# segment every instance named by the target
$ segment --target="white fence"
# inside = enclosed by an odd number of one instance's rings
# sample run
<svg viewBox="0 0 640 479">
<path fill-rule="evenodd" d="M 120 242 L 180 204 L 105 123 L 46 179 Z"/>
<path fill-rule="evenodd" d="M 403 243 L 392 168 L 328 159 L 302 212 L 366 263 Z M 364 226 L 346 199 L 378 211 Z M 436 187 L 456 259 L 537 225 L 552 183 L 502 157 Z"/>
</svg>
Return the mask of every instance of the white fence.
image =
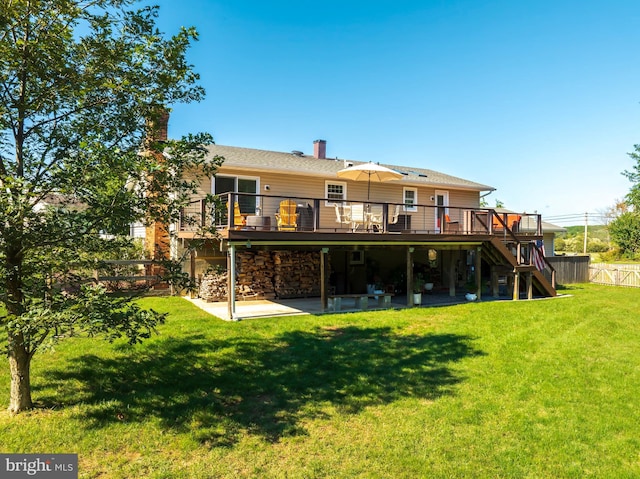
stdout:
<svg viewBox="0 0 640 479">
<path fill-rule="evenodd" d="M 594 263 L 589 266 L 589 277 L 591 282 L 601 284 L 631 287 L 640 287 L 640 264 L 614 264 Z"/>
</svg>

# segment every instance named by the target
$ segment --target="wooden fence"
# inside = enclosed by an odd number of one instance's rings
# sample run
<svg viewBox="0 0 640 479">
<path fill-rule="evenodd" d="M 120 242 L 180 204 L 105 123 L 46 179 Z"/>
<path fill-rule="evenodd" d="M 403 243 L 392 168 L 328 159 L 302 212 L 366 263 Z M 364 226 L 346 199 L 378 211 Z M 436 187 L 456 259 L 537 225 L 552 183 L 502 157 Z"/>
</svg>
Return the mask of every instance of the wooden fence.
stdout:
<svg viewBox="0 0 640 479">
<path fill-rule="evenodd" d="M 589 278 L 592 283 L 631 287 L 640 287 L 640 265 L 636 264 L 614 264 L 594 263 L 589 268 Z"/>
<path fill-rule="evenodd" d="M 163 282 L 161 277 L 157 274 L 160 262 L 152 260 L 104 260 L 101 267 L 102 268 L 93 270 L 93 276 L 92 281 L 106 284 L 108 289 L 112 291 L 129 291 L 149 289 L 165 290 L 170 286 Z M 107 274 L 100 274 L 107 270 Z"/>
<path fill-rule="evenodd" d="M 546 259 L 553 267 L 556 271 L 556 283 L 560 285 L 576 283 L 584 283 L 589 282 L 589 266 L 590 256 L 554 256 L 552 257 L 546 257 Z"/>
</svg>

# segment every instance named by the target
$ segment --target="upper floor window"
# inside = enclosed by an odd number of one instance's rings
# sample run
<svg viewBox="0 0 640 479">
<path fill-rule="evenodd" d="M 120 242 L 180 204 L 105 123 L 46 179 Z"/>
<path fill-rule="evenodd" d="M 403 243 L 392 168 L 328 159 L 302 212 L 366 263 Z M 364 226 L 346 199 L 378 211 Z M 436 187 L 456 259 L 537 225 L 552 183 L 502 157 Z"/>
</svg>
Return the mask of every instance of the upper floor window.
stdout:
<svg viewBox="0 0 640 479">
<path fill-rule="evenodd" d="M 418 197 L 417 188 L 404 187 L 403 192 L 403 198 L 404 208 L 403 208 L 405 212 L 417 212 Z"/>
<path fill-rule="evenodd" d="M 328 200 L 324 203 L 328 206 L 332 206 L 336 203 L 341 203 L 346 200 L 347 196 L 347 187 L 345 182 L 325 181 L 325 198 Z"/>
</svg>

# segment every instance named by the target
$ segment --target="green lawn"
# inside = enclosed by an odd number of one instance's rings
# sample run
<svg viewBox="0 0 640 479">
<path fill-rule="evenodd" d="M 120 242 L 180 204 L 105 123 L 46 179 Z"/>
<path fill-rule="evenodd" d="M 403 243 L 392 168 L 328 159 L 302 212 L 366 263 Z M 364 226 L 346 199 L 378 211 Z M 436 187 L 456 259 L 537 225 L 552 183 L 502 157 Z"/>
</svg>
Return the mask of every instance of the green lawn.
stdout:
<svg viewBox="0 0 640 479">
<path fill-rule="evenodd" d="M 78 452 L 81 477 L 102 478 L 332 477 L 403 478 L 429 477 L 596 478 L 640 477 L 640 290 L 580 284 L 564 291 L 572 297 L 541 301 L 493 302 L 436 308 L 224 322 L 208 316 L 177 297 L 145 299 L 144 305 L 171 313 L 159 335 L 137 347 L 79 339 L 60 344 L 55 351 L 36 356 L 33 367 L 33 392 L 40 409 L 16 417 L 0 412 L 0 452 Z M 8 392 L 8 367 L 0 372 L 0 406 L 6 411 Z"/>
</svg>

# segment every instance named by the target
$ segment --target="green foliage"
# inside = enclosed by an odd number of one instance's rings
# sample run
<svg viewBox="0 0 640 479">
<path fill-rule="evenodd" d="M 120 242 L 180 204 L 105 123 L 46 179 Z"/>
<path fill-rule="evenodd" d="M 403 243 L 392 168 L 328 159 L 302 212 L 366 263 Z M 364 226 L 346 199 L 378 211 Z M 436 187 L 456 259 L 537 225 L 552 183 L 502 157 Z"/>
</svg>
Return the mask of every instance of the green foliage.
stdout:
<svg viewBox="0 0 640 479">
<path fill-rule="evenodd" d="M 556 238 L 554 244 L 556 251 L 562 252 L 583 253 L 584 249 L 584 226 L 568 226 L 566 233 L 559 234 Z M 609 251 L 611 248 L 607 226 L 601 225 L 589 225 L 587 232 L 588 236 L 587 245 L 587 253 L 596 253 Z"/>
<path fill-rule="evenodd" d="M 166 40 L 156 27 L 157 7 L 130 8 L 135 0 L 0 1 L 0 210 L 3 214 L 0 224 L 0 302 L 7 310 L 0 320 L 9 338 L 9 360 L 22 350 L 31 357 L 46 337 L 60 337 L 83 331 L 91 335 L 102 334 L 111 339 L 125 334 L 133 343 L 146 336 L 161 316 L 142 312 L 81 283 L 79 276 L 94 268 L 96 259 L 115 258 L 128 241 L 117 237 L 134 221 L 172 223 L 196 188 L 200 175 L 211 175 L 222 160 L 205 162 L 206 147 L 212 140 L 209 134 L 188 135 L 179 140 L 157 141 L 158 125 L 167 105 L 201 100 L 205 91 L 197 84 L 198 76 L 186 60 L 185 51 L 198 34 L 187 27 Z"/>
<path fill-rule="evenodd" d="M 612 240 L 619 248 L 623 257 L 631 259 L 640 256 L 640 213 L 635 211 L 631 211 L 622 214 L 609 224 L 609 229 Z"/>
<path fill-rule="evenodd" d="M 598 254 L 597 258 L 597 262 L 609 263 L 613 263 L 622 260 L 622 255 L 618 247 L 613 247 L 607 251 Z M 592 257 L 592 261 L 596 261 L 596 259 Z"/>
<path fill-rule="evenodd" d="M 608 230 L 606 225 L 589 225 L 587 229 L 588 238 L 598 239 L 604 242 L 607 242 L 609 238 L 608 234 Z M 584 236 L 584 225 L 575 225 L 573 226 L 567 226 L 566 228 L 567 232 L 557 235 L 560 237 L 572 237 L 582 235 L 582 239 Z"/>
<path fill-rule="evenodd" d="M 413 292 L 417 294 L 418 293 L 422 293 L 424 289 L 425 282 L 426 282 L 422 274 L 418 273 L 413 279 Z"/>
<path fill-rule="evenodd" d="M 575 235 L 568 235 L 564 237 L 560 237 L 555 240 L 555 247 L 556 251 L 579 253 L 584 251 L 584 233 L 580 233 Z M 588 237 L 587 242 L 587 252 L 589 253 L 604 252 L 610 249 L 609 243 L 597 238 Z"/>
<path fill-rule="evenodd" d="M 621 258 L 626 259 L 635 259 L 640 257 L 640 145 L 636 144 L 633 152 L 628 154 L 635 162 L 631 170 L 626 170 L 622 173 L 632 184 L 630 190 L 626 196 L 624 203 L 619 203 L 614 209 L 613 219 L 609 222 L 609 230 L 612 241 L 616 244 L 619 249 Z"/>
<path fill-rule="evenodd" d="M 481 197 L 479 206 L 485 208 L 490 208 L 490 206 L 486 198 L 482 198 Z M 495 201 L 495 208 L 504 208 L 504 203 L 500 200 L 496 198 Z"/>
<path fill-rule="evenodd" d="M 629 155 L 635 162 L 631 170 L 625 170 L 622 174 L 633 184 L 629 192 L 626 196 L 626 202 L 633 207 L 636 212 L 640 212 L 640 144 L 635 144 L 633 153 L 629 153 Z"/>
<path fill-rule="evenodd" d="M 108 296 L 104 285 L 84 284 L 74 290 L 65 290 L 60 294 L 47 299 L 32 299 L 21 316 L 7 316 L 4 321 L 7 331 L 24 334 L 26 350 L 34 351 L 43 345 L 51 345 L 61 339 L 82 333 L 88 336 L 100 335 L 111 341 L 123 337 L 131 344 L 139 343 L 144 338 L 148 338 L 158 324 L 163 322 L 166 314 L 160 314 L 152 310 L 143 310 L 135 303 L 126 298 Z"/>
</svg>

